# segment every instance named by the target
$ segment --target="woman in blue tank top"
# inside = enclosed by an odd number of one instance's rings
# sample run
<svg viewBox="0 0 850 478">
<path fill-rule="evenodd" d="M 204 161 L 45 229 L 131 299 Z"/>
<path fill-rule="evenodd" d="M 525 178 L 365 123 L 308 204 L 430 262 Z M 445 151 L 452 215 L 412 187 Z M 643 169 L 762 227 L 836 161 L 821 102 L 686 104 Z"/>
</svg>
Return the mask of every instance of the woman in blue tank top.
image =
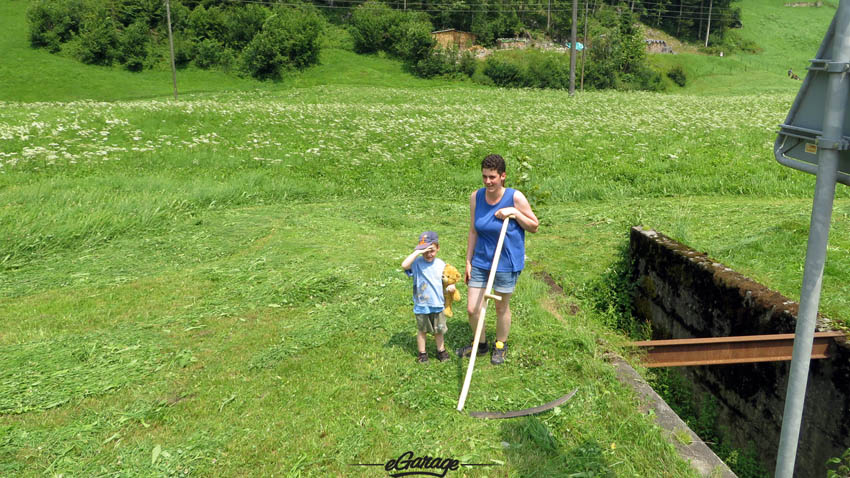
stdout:
<svg viewBox="0 0 850 478">
<path fill-rule="evenodd" d="M 525 253 L 525 231 L 533 233 L 537 231 L 539 223 L 526 198 L 520 191 L 505 187 L 506 167 L 504 159 L 498 155 L 488 155 L 481 163 L 483 186 L 470 196 L 470 224 L 467 247 L 465 280 L 468 286 L 468 320 L 474 334 L 483 299 L 504 217 L 514 216 L 508 226 L 492 290 L 502 297 L 502 301 L 495 301 L 497 320 L 495 342 L 490 362 L 497 365 L 504 362 L 511 322 L 510 299 L 520 272 L 524 269 Z M 489 350 L 485 332 L 482 328 L 477 354 L 484 355 Z M 458 349 L 458 355 L 467 356 L 472 353 L 472 345 Z"/>
</svg>

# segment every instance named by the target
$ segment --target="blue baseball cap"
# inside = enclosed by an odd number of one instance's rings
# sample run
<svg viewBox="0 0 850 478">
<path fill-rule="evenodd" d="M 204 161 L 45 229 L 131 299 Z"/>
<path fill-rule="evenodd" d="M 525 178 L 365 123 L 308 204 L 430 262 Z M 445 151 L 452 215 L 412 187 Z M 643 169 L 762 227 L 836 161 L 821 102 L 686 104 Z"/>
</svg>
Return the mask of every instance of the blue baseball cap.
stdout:
<svg viewBox="0 0 850 478">
<path fill-rule="evenodd" d="M 433 231 L 427 231 L 422 233 L 419 237 L 419 241 L 417 246 L 416 246 L 415 250 L 419 250 L 426 249 L 434 243 L 438 243 L 438 234 Z"/>
</svg>

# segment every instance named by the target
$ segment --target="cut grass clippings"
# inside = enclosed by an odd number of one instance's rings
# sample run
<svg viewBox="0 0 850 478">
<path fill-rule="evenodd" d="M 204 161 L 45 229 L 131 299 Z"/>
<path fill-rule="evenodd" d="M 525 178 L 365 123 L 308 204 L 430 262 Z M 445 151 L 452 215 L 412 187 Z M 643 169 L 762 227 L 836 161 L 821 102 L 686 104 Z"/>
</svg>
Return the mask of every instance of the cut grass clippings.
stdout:
<svg viewBox="0 0 850 478">
<path fill-rule="evenodd" d="M 155 372 L 165 364 L 165 358 L 160 351 L 159 340 L 148 331 L 141 329 L 126 329 L 119 332 L 108 333 L 103 332 L 82 336 L 69 336 L 32 343 L 0 346 L 0 414 L 19 414 L 50 409 L 88 396 L 104 394 L 130 384 L 142 382 L 147 375 Z"/>
</svg>

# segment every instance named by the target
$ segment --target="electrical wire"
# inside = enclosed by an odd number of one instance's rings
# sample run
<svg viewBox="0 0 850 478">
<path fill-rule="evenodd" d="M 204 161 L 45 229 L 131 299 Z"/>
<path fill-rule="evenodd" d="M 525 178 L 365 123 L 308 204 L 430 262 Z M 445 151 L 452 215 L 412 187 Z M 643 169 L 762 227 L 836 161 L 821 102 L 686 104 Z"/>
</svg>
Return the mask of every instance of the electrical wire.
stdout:
<svg viewBox="0 0 850 478">
<path fill-rule="evenodd" d="M 571 12 L 573 8 L 549 8 L 548 4 L 538 3 L 519 5 L 529 9 L 519 10 L 515 6 L 504 5 L 470 4 L 466 7 L 460 7 L 456 4 L 431 4 L 419 2 L 408 2 L 407 7 L 424 6 L 429 8 L 411 8 L 409 10 L 430 13 L 499 13 L 511 11 L 525 13 L 537 12 L 541 13 L 550 12 Z M 658 14 L 658 9 L 647 9 L 644 13 L 634 13 L 645 18 L 660 18 L 697 21 L 710 19 L 724 20 L 734 18 L 734 11 L 730 9 L 724 10 L 713 9 L 703 13 L 689 12 L 686 16 L 683 6 L 681 14 L 677 14 L 675 8 L 663 10 L 663 14 Z M 364 2 L 357 0 L 335 0 L 333 5 L 310 4 L 317 8 L 332 9 L 351 9 Z M 284 1 L 262 0 L 227 0 L 228 3 L 233 3 L 290 6 L 301 6 L 304 4 Z M 664 5 L 658 2 L 641 2 L 638 6 L 654 4 Z M 584 8 L 586 2 L 579 4 L 579 8 Z M 621 15 L 625 12 L 616 12 Z M 397 0 L 396 3 L 402 3 Z"/>
</svg>

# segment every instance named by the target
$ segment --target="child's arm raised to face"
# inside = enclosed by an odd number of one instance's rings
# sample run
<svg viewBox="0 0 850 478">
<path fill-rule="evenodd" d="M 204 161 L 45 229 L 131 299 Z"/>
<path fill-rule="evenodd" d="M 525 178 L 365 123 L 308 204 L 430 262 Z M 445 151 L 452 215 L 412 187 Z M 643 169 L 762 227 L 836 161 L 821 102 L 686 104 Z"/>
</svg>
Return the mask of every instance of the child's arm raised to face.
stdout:
<svg viewBox="0 0 850 478">
<path fill-rule="evenodd" d="M 428 248 L 420 250 L 415 250 L 402 262 L 401 267 L 405 270 L 409 270 L 417 256 L 424 254 L 427 251 L 431 250 L 434 246 L 429 246 Z"/>
</svg>

